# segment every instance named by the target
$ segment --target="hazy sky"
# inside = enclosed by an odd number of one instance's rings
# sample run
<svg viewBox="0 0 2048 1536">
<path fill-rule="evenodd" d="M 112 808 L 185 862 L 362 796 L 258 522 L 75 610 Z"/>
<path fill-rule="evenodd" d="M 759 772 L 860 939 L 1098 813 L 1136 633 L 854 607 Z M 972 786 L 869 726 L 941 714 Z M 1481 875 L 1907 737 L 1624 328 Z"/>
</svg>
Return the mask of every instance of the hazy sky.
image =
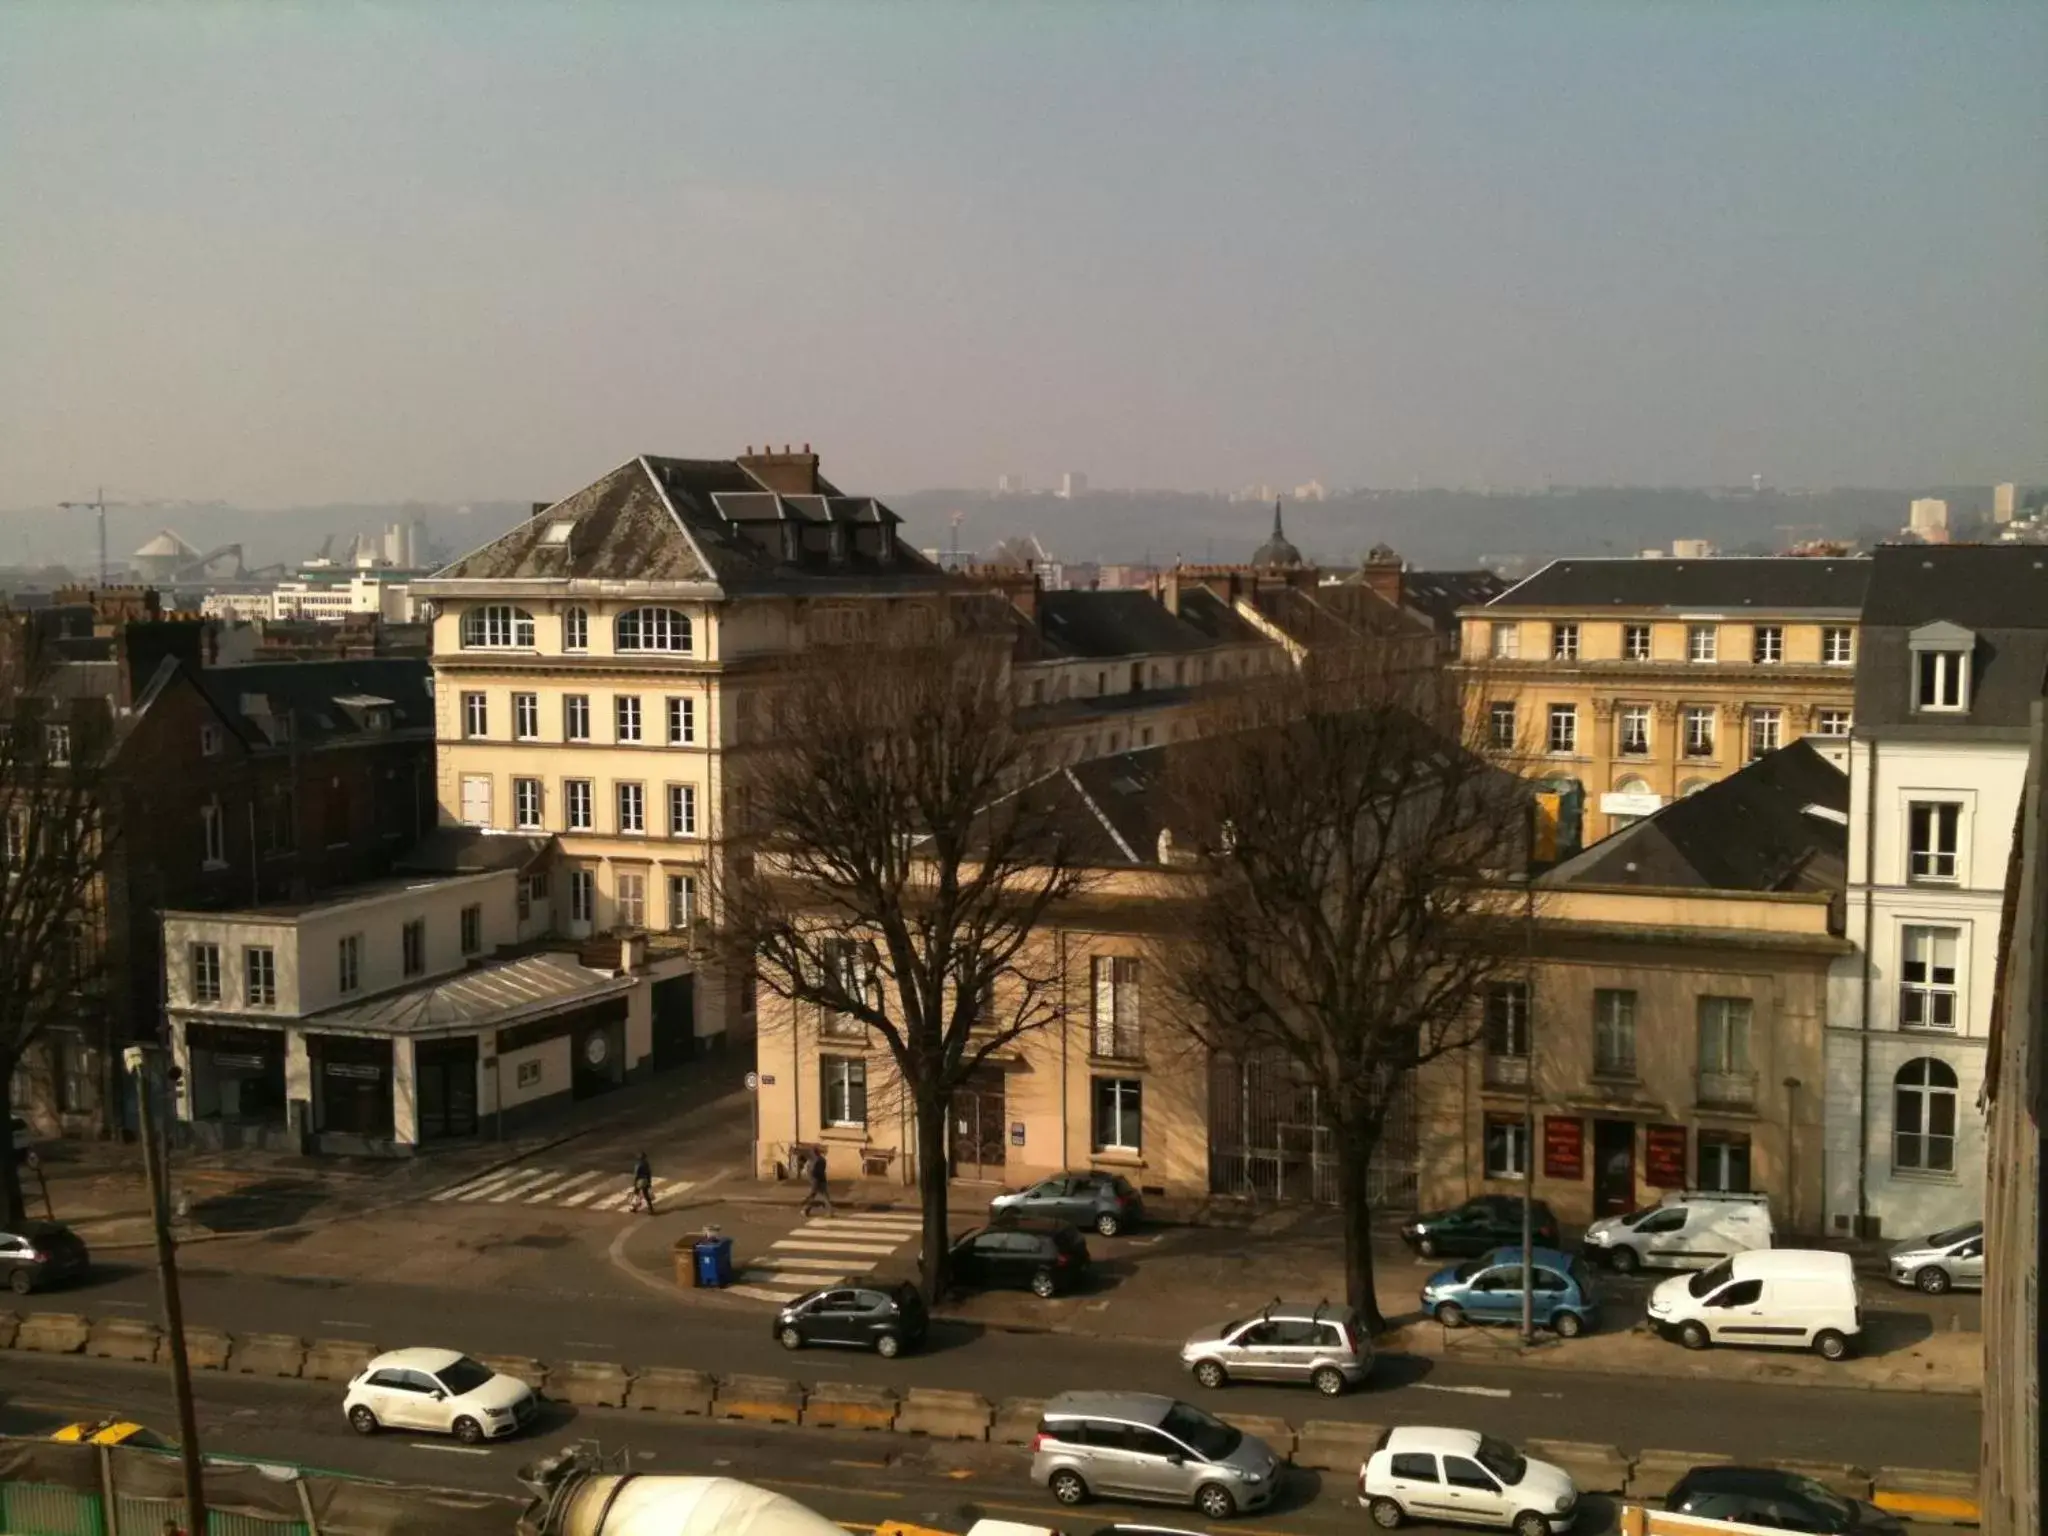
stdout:
<svg viewBox="0 0 2048 1536">
<path fill-rule="evenodd" d="M 0 507 L 91 493 L 243 502 L 554 497 L 637 451 L 722 456 L 767 439 L 814 442 L 842 484 L 881 490 L 1085 471 L 1096 483 L 1184 487 L 1574 481 L 1914 484 L 2048 479 L 2048 6 L 2022 3 L 1326 3 L 529 3 L 51 4 L 0 4 Z"/>
</svg>

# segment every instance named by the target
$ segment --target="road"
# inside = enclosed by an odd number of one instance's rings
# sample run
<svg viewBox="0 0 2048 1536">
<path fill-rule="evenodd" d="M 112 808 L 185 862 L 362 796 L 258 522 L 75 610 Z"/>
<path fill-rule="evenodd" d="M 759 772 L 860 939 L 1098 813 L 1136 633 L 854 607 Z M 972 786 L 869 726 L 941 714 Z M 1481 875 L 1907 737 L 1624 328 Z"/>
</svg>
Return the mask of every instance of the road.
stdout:
<svg viewBox="0 0 2048 1536">
<path fill-rule="evenodd" d="M 822 1350 L 788 1354 L 771 1339 L 766 1312 L 743 1313 L 661 1297 L 604 1264 L 565 1263 L 559 1289 L 500 1287 L 470 1290 L 225 1273 L 188 1273 L 184 1302 L 189 1321 L 238 1331 L 365 1339 L 383 1346 L 429 1344 L 558 1360 L 579 1358 L 833 1380 L 974 1389 L 996 1398 L 1110 1385 L 1184 1395 L 1197 1392 L 1170 1352 L 1153 1345 L 938 1324 L 926 1351 L 887 1362 L 867 1354 Z M 1518 1440 L 1541 1437 L 1718 1453 L 1738 1459 L 1794 1459 L 1945 1468 L 1975 1466 L 1979 1433 L 1978 1400 L 1955 1395 L 1710 1381 L 1635 1383 L 1628 1378 L 1400 1357 L 1384 1358 L 1369 1389 L 1334 1401 L 1287 1388 L 1238 1386 L 1203 1401 L 1250 1414 L 1471 1426 Z M 158 1316 L 155 1281 L 140 1265 L 107 1264 L 86 1283 L 38 1303 L 93 1315 Z"/>
<path fill-rule="evenodd" d="M 1107 1502 L 1078 1513 L 1060 1509 L 1027 1479 L 1028 1457 L 1023 1448 L 950 1444 L 906 1437 L 758 1428 L 553 1405 L 538 1428 L 518 1440 L 473 1450 L 430 1438 L 389 1434 L 363 1440 L 345 1429 L 337 1386 L 203 1373 L 194 1380 L 202 1442 L 209 1450 L 259 1456 L 401 1482 L 497 1493 L 517 1493 L 516 1468 L 542 1454 L 580 1440 L 595 1440 L 608 1451 L 626 1450 L 638 1472 L 731 1476 L 776 1488 L 843 1523 L 860 1527 L 895 1518 L 960 1532 L 982 1515 L 1090 1530 L 1110 1518 L 1149 1517 Z M 175 1423 L 165 1374 L 154 1367 L 14 1355 L 0 1396 L 0 1433 L 43 1434 L 72 1419 L 116 1413 L 158 1427 Z M 1276 1508 L 1213 1530 L 1244 1536 L 1351 1536 L 1362 1527 L 1349 1476 L 1293 1471 Z M 1577 1530 L 1589 1536 L 1614 1529 L 1613 1502 L 1589 1497 Z M 1192 1530 L 1204 1528 L 1191 1512 L 1159 1511 L 1148 1516 Z"/>
</svg>

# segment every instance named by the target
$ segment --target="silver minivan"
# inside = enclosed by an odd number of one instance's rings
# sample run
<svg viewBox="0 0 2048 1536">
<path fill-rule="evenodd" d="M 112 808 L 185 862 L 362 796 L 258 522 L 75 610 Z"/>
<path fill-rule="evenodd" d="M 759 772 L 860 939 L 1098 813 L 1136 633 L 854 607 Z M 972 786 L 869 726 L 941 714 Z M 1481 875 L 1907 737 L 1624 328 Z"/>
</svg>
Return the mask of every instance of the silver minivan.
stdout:
<svg viewBox="0 0 2048 1536">
<path fill-rule="evenodd" d="M 1033 1444 L 1032 1481 L 1047 1487 L 1061 1503 L 1074 1506 L 1098 1494 L 1192 1506 L 1212 1521 L 1266 1506 L 1271 1501 L 1281 1464 L 1268 1445 L 1189 1404 L 1156 1394 L 1090 1391 L 1064 1393 L 1047 1402 Z"/>
<path fill-rule="evenodd" d="M 1365 1380 L 1372 1364 L 1372 1344 L 1357 1314 L 1350 1307 L 1275 1301 L 1257 1314 L 1200 1330 L 1182 1346 L 1181 1360 L 1203 1387 L 1214 1391 L 1232 1380 L 1265 1381 L 1311 1385 L 1324 1395 L 1335 1396 Z"/>
</svg>

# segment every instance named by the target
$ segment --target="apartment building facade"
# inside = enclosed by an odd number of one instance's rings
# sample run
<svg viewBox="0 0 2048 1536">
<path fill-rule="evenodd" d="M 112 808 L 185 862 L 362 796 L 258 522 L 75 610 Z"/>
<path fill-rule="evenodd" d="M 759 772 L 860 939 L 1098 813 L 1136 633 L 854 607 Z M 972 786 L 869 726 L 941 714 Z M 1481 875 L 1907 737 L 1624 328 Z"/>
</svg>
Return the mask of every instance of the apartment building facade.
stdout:
<svg viewBox="0 0 2048 1536">
<path fill-rule="evenodd" d="M 1793 741 L 1812 737 L 1827 751 L 1843 754 L 1853 724 L 1859 617 L 1871 562 L 1848 558 L 1735 557 L 1695 559 L 1560 559 L 1483 605 L 1462 610 L 1458 670 L 1473 723 L 1494 749 L 1556 792 L 1566 822 L 1563 852 L 1591 843 Z"/>
</svg>

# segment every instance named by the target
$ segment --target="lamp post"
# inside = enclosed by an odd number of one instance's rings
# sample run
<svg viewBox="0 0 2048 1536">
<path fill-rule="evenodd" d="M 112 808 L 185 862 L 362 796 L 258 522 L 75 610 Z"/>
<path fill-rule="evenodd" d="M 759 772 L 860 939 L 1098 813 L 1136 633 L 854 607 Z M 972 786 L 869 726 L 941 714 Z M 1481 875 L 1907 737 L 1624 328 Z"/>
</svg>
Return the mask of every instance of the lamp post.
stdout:
<svg viewBox="0 0 2048 1536">
<path fill-rule="evenodd" d="M 1522 1256 L 1520 1342 L 1526 1350 L 1534 1343 L 1533 1300 L 1533 1197 L 1536 1160 L 1535 1063 L 1533 1028 L 1536 978 L 1534 876 L 1532 871 L 1525 878 L 1525 909 L 1526 979 L 1524 1001 L 1524 1190 L 1522 1206 Z"/>
<path fill-rule="evenodd" d="M 1796 1109 L 1798 1094 L 1804 1083 L 1798 1077 L 1788 1076 L 1782 1080 L 1787 1093 L 1786 1128 L 1787 1187 L 1785 1194 L 1785 1213 L 1788 1227 L 1793 1225 L 1793 1214 L 1798 1202 L 1798 1173 L 1796 1131 L 1797 1120 Z"/>
</svg>

